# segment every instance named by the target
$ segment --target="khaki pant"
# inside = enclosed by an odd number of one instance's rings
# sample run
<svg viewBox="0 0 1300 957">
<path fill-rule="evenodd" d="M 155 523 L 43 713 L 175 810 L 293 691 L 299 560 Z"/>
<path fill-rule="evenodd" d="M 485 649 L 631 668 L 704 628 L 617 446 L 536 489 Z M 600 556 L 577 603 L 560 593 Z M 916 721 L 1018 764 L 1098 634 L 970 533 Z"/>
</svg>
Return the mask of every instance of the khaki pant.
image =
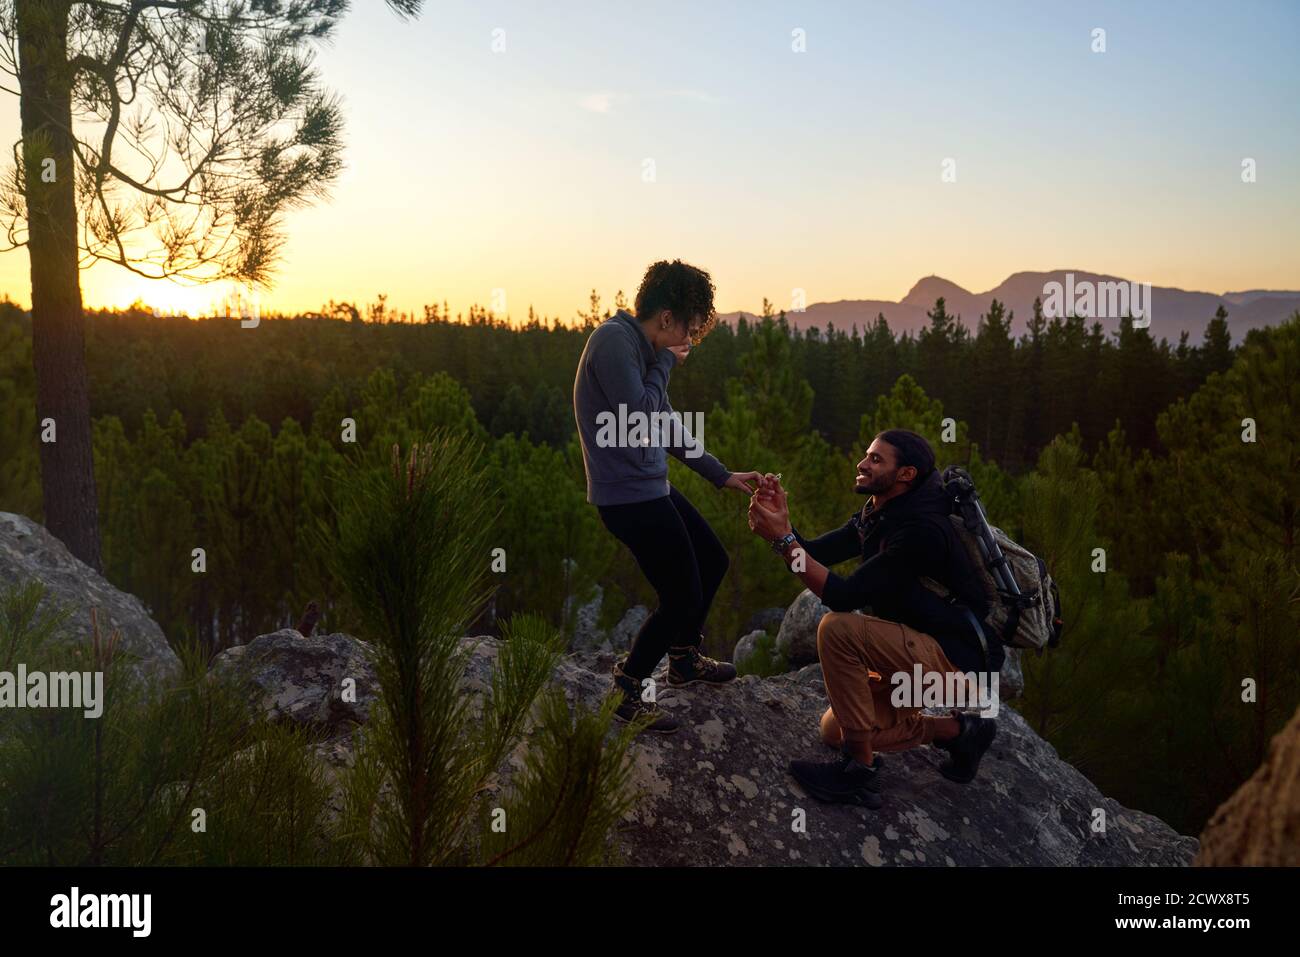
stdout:
<svg viewBox="0 0 1300 957">
<path fill-rule="evenodd" d="M 944 673 L 958 671 L 932 637 L 901 624 L 876 617 L 853 613 L 831 612 L 822 617 L 817 634 L 818 651 L 830 706 L 820 722 L 823 741 L 838 749 L 842 740 L 851 743 L 869 742 L 872 751 L 901 751 L 934 741 L 937 718 L 922 715 L 920 708 L 895 708 L 889 699 L 894 688 L 889 677 L 897 671 L 912 674 L 918 662 L 926 675 L 933 670 Z"/>
</svg>

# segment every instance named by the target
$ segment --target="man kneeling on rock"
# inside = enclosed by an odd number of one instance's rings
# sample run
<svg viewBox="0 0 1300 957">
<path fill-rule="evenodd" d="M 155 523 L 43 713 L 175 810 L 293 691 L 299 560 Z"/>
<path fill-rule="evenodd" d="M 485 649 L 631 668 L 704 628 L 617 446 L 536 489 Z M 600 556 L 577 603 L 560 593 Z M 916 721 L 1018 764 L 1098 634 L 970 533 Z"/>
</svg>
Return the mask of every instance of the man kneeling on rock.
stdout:
<svg viewBox="0 0 1300 957">
<path fill-rule="evenodd" d="M 765 475 L 750 502 L 749 525 L 756 534 L 768 540 L 794 573 L 832 610 L 819 621 L 817 645 L 830 707 L 821 720 L 822 740 L 841 751 L 840 759 L 827 762 L 791 761 L 790 774 L 811 794 L 822 800 L 880 808 L 877 751 L 900 751 L 930 743 L 949 753 L 940 770 L 947 779 L 962 783 L 971 781 L 997 730 L 994 719 L 955 710 L 943 717 L 923 716 L 919 701 L 899 708 L 892 699 L 897 685 L 918 675 L 951 678 L 984 672 L 983 688 L 994 682 L 1005 654 L 1000 640 L 983 626 L 988 610 L 984 589 L 949 517 L 949 506 L 930 443 L 912 431 L 893 429 L 877 434 L 857 468 L 855 491 L 871 497 L 862 510 L 842 527 L 808 541 L 790 525 L 786 493 L 776 475 Z M 839 577 L 826 567 L 859 556 L 863 563 L 847 577 Z M 921 583 L 924 577 L 945 586 L 952 598 L 946 599 Z M 872 616 L 855 612 L 870 605 Z"/>
</svg>

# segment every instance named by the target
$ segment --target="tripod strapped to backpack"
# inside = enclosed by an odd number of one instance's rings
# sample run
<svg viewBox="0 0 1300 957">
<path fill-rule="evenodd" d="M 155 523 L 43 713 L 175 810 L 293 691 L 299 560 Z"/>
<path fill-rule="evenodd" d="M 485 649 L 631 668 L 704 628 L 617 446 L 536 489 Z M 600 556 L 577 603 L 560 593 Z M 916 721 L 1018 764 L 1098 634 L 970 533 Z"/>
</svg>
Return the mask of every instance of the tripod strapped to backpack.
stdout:
<svg viewBox="0 0 1300 957">
<path fill-rule="evenodd" d="M 983 580 L 990 599 L 988 622 L 1006 645 L 1040 650 L 1058 645 L 1063 624 L 1060 614 L 1059 592 L 1043 561 L 1012 540 L 1000 529 L 990 525 L 971 476 L 962 468 L 952 465 L 943 472 L 944 488 L 953 503 L 951 517 Z"/>
</svg>

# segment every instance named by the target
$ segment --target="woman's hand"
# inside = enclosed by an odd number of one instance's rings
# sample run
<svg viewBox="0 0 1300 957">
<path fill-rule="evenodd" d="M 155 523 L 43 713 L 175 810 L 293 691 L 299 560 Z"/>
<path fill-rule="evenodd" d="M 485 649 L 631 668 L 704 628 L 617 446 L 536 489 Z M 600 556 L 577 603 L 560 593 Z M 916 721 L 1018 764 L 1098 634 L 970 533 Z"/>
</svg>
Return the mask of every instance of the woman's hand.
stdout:
<svg viewBox="0 0 1300 957">
<path fill-rule="evenodd" d="M 761 480 L 761 473 L 754 471 L 734 472 L 724 484 L 723 488 L 730 488 L 751 495 L 755 492 L 755 488 Z M 751 481 L 756 486 L 750 486 Z"/>
</svg>

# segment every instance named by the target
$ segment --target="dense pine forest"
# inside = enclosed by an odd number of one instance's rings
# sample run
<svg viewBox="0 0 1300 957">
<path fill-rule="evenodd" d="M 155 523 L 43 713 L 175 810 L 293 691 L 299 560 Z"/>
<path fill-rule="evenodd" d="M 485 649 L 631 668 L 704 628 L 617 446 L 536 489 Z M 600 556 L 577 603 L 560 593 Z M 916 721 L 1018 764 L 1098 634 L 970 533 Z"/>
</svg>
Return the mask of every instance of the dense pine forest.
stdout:
<svg viewBox="0 0 1300 957">
<path fill-rule="evenodd" d="M 996 300 L 981 317 L 951 316 L 939 299 L 922 334 L 897 336 L 880 317 L 868 328 L 795 331 L 777 314 L 717 327 L 671 378 L 673 407 L 706 414 L 703 444 L 731 468 L 782 471 L 797 528 L 814 533 L 839 524 L 861 503 L 852 492 L 854 465 L 877 430 L 904 426 L 930 437 L 942 465 L 965 464 L 980 486 L 991 520 L 1047 559 L 1060 581 L 1067 623 L 1062 647 L 1026 660 L 1027 692 L 1019 706 L 1035 728 L 1111 797 L 1159 815 L 1185 833 L 1197 833 L 1215 806 L 1259 765 L 1269 739 L 1300 703 L 1300 580 L 1295 559 L 1300 459 L 1300 315 L 1233 345 L 1222 308 L 1200 343 L 1157 341 L 1125 320 L 1112 332 L 1078 318 L 1046 320 L 1037 309 L 1024 336 L 1011 338 L 1010 317 Z M 572 323 L 537 320 L 511 325 L 476 309 L 456 320 L 432 306 L 419 318 L 332 302 L 319 316 L 264 317 L 250 329 L 233 319 L 158 318 L 145 309 L 87 313 L 87 344 L 105 574 L 116 586 L 141 597 L 173 642 L 197 639 L 209 654 L 296 621 L 308 601 L 319 601 L 327 630 L 353 630 L 356 618 L 318 543 L 327 540 L 333 477 L 342 461 L 359 456 L 380 462 L 434 428 L 455 432 L 487 467 L 495 495 L 492 541 L 507 559 L 478 629 L 492 633 L 508 614 L 533 611 L 561 627 L 599 583 L 605 625 L 652 597 L 636 569 L 587 504 L 571 406 L 573 374 L 587 334 L 608 315 L 593 292 L 590 310 Z M 732 564 L 705 632 L 709 650 L 726 658 L 753 612 L 791 601 L 801 586 L 747 529 L 743 497 L 713 489 L 674 460 L 671 475 L 727 545 Z M 29 315 L 0 302 L 0 508 L 42 520 Z"/>
</svg>

